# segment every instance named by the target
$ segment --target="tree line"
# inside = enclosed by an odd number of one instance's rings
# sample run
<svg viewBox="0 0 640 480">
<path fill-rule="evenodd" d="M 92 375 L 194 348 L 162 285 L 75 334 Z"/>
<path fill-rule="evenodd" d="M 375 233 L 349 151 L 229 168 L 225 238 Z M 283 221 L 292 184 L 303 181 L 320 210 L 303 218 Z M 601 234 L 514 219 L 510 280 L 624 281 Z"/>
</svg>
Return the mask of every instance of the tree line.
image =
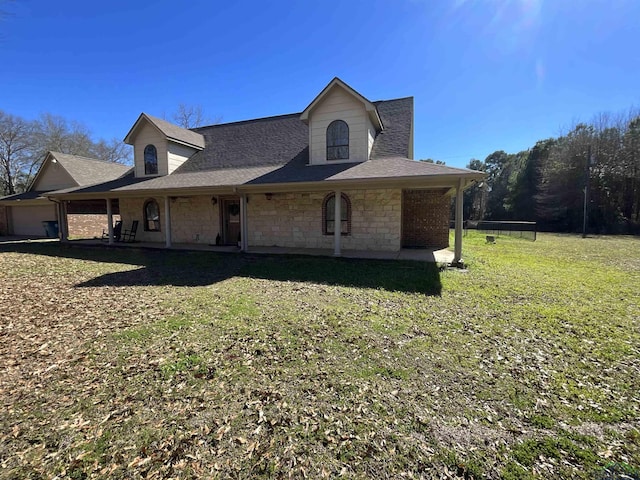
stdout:
<svg viewBox="0 0 640 480">
<path fill-rule="evenodd" d="M 78 122 L 71 122 L 61 117 L 46 113 L 41 115 L 38 119 L 30 121 L 0 110 L 0 196 L 24 192 L 49 151 L 78 155 L 112 162 L 129 163 L 131 159 L 130 147 L 117 139 L 107 140 L 102 139 L 94 140 L 88 128 Z"/>
<path fill-rule="evenodd" d="M 589 122 L 577 124 L 556 138 L 541 140 L 528 150 L 510 155 L 502 150 L 491 153 L 484 161 L 472 159 L 466 167 L 487 172 L 486 180 L 465 191 L 464 204 L 464 220 L 489 220 L 536 221 L 540 230 L 564 232 L 581 232 L 583 227 L 583 214 L 586 197 L 587 203 L 587 230 L 591 233 L 627 233 L 640 234 L 640 112 L 635 110 L 625 114 L 599 114 Z"/>
</svg>

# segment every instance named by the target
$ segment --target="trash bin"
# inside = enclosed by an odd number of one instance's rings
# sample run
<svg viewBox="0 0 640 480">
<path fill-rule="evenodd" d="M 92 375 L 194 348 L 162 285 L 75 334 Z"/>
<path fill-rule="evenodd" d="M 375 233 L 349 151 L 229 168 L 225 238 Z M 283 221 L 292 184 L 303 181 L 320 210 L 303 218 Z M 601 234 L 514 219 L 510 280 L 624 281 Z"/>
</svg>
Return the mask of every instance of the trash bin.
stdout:
<svg viewBox="0 0 640 480">
<path fill-rule="evenodd" d="M 59 231 L 58 222 L 56 221 L 43 221 L 42 224 L 44 228 L 46 236 L 49 238 L 57 238 L 58 236 Z"/>
</svg>

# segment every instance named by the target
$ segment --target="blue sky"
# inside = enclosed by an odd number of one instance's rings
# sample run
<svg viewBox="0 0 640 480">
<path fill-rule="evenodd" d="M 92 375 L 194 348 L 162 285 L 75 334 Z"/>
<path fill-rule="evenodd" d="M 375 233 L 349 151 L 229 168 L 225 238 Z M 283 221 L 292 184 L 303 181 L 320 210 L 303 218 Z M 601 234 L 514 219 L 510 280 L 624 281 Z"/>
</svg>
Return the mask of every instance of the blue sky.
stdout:
<svg viewBox="0 0 640 480">
<path fill-rule="evenodd" d="M 507 0 L 279 1 L 259 2 L 111 0 L 107 2 L 31 0 L 0 1 L 0 9 L 10 14 L 0 20 L 0 110 L 32 120 L 44 111 L 86 124 L 96 138 L 123 138 L 141 111 L 168 118 L 180 103 L 201 105 L 207 115 L 227 122 L 302 111 L 335 75 L 372 100 L 415 96 L 415 157 L 440 159 L 453 166 L 463 166 L 473 157 L 482 159 L 499 148 L 514 153 L 532 146 L 538 140 L 558 135 L 560 129 L 604 111 L 619 112 L 640 106 L 640 0 Z"/>
</svg>

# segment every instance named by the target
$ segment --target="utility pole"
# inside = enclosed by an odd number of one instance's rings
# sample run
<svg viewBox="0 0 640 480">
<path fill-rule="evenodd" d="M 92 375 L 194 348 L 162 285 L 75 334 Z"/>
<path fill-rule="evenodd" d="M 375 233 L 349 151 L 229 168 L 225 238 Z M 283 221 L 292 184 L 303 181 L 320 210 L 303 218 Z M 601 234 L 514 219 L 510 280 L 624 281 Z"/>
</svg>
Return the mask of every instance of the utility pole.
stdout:
<svg viewBox="0 0 640 480">
<path fill-rule="evenodd" d="M 590 190 L 590 177 L 591 155 L 591 145 L 588 145 L 588 151 L 586 160 L 585 173 L 584 201 L 583 212 L 583 229 L 582 238 L 586 238 L 587 234 L 588 210 L 588 202 Z"/>
</svg>

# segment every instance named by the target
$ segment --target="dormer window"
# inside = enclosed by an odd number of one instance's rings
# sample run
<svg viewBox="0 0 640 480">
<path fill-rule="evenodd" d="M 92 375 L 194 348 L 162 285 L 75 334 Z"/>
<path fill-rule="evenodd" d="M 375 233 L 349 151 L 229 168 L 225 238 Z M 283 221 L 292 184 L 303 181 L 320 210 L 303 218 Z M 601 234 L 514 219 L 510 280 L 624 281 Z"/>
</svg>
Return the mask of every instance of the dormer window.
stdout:
<svg viewBox="0 0 640 480">
<path fill-rule="evenodd" d="M 346 122 L 339 120 L 335 120 L 328 125 L 326 135 L 327 154 L 326 156 L 327 160 L 336 160 L 349 159 L 349 128 Z"/>
<path fill-rule="evenodd" d="M 150 144 L 145 147 L 144 152 L 144 156 L 145 174 L 147 175 L 158 174 L 158 165 L 157 150 L 155 146 Z"/>
</svg>

